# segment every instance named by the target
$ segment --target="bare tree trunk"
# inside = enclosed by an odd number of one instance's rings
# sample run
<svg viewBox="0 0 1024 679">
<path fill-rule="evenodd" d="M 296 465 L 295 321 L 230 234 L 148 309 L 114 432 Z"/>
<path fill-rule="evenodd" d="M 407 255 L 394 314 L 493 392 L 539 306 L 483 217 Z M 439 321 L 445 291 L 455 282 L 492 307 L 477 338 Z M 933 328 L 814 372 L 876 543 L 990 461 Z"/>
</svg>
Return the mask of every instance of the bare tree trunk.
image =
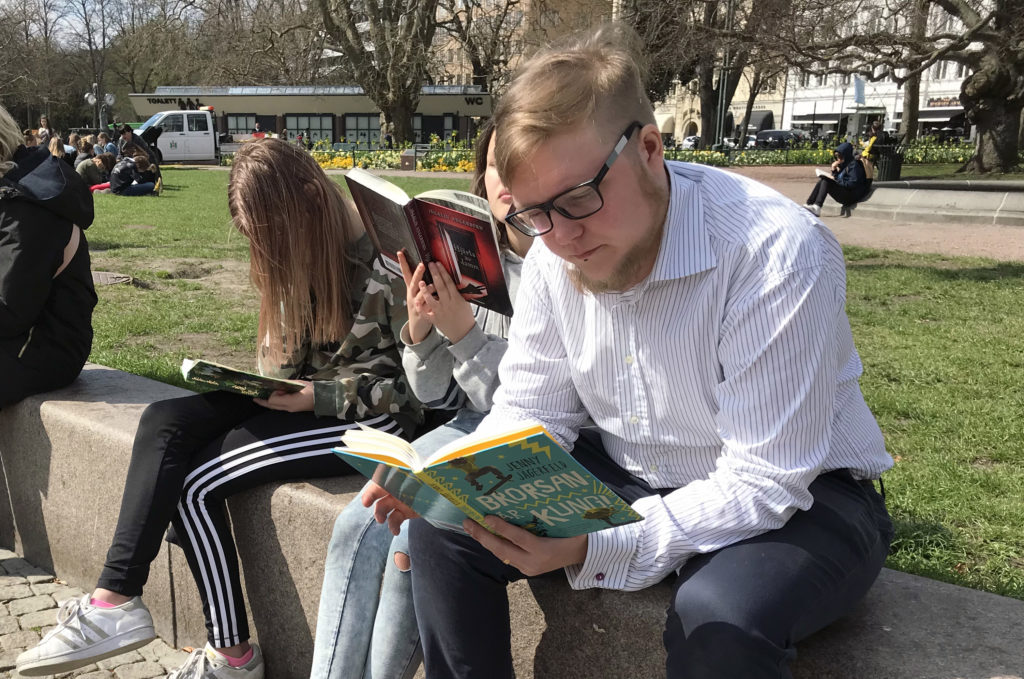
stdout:
<svg viewBox="0 0 1024 679">
<path fill-rule="evenodd" d="M 908 144 L 916 140 L 919 117 L 920 91 L 921 76 L 919 74 L 908 79 L 904 86 L 904 93 L 902 119 L 901 125 L 903 134 L 903 143 Z"/>
<path fill-rule="evenodd" d="M 757 97 L 763 84 L 764 79 L 762 73 L 759 69 L 755 68 L 751 80 L 748 96 L 746 103 L 739 133 L 737 135 L 737 147 L 741 150 L 746 148 L 746 140 L 748 133 L 748 128 L 751 117 L 754 104 Z"/>
<path fill-rule="evenodd" d="M 1014 91 L 1014 84 L 1020 82 L 1021 74 L 1011 61 L 994 52 L 983 58 L 981 68 L 966 79 L 961 88 L 961 100 L 968 120 L 977 126 L 977 144 L 974 157 L 970 165 L 972 170 L 979 173 L 992 171 L 1011 172 L 1018 166 L 1018 140 L 1020 133 L 1022 112 L 1024 101 L 1018 96 L 1010 96 Z"/>
</svg>

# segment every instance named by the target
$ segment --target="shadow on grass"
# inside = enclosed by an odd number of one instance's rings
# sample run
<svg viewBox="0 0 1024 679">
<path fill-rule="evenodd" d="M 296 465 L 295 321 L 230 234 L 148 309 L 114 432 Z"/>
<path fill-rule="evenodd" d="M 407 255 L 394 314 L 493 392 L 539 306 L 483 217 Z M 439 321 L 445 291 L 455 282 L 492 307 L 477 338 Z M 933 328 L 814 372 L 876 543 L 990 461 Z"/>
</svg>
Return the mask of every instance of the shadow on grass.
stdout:
<svg viewBox="0 0 1024 679">
<path fill-rule="evenodd" d="M 925 271 L 938 280 L 950 281 L 961 280 L 967 281 L 986 282 L 1009 279 L 1024 279 L 1024 263 L 1012 262 L 994 262 L 989 266 L 958 268 L 954 259 L 937 265 L 928 261 L 923 261 L 918 264 L 910 264 L 895 262 L 888 262 L 884 256 L 858 259 L 848 259 L 847 264 L 848 269 L 856 269 L 860 271 L 877 270 L 897 270 L 901 269 L 919 271 Z"/>
</svg>

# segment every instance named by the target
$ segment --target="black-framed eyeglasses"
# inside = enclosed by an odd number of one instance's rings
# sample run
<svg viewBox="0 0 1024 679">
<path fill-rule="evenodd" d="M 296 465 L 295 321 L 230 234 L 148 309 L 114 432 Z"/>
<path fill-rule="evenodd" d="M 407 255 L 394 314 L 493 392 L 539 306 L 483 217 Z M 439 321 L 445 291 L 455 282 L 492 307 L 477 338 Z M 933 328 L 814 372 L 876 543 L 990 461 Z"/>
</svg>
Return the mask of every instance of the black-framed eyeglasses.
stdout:
<svg viewBox="0 0 1024 679">
<path fill-rule="evenodd" d="M 513 204 L 504 220 L 523 234 L 533 237 L 542 235 L 554 228 L 550 212 L 554 210 L 569 220 L 579 220 L 593 215 L 603 207 L 603 197 L 599 190 L 599 185 L 636 130 L 643 126 L 639 121 L 632 121 L 624 131 L 602 167 L 594 178 L 565 190 L 546 202 L 517 210 Z"/>
</svg>

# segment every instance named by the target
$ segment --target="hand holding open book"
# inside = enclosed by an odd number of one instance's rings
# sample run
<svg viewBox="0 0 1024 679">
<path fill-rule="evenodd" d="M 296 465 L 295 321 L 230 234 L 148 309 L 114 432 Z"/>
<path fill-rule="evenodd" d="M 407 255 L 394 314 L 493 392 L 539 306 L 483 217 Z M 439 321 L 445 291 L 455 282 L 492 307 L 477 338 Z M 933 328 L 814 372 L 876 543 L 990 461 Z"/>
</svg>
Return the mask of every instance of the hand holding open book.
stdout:
<svg viewBox="0 0 1024 679">
<path fill-rule="evenodd" d="M 481 198 L 466 192 L 446 190 L 427 191 L 412 199 L 398 186 L 359 168 L 354 168 L 346 174 L 346 181 L 365 227 L 381 257 L 384 265 L 395 274 L 401 274 L 397 252 L 405 251 L 413 268 L 421 262 L 437 262 L 447 270 L 463 297 L 472 302 L 506 315 L 513 314 L 487 202 Z"/>
<path fill-rule="evenodd" d="M 835 179 L 832 173 L 819 168 L 815 168 L 815 173 L 817 177 L 822 177 L 834 181 Z"/>
<path fill-rule="evenodd" d="M 493 515 L 541 537 L 571 537 L 643 519 L 629 505 L 582 466 L 538 424 L 505 432 L 470 435 L 438 450 L 423 459 L 407 442 L 396 436 L 368 428 L 348 431 L 342 438 L 344 446 L 334 450 L 354 467 L 421 516 L 438 525 L 461 532 L 461 523 L 467 516 L 481 524 L 487 515 Z"/>
</svg>

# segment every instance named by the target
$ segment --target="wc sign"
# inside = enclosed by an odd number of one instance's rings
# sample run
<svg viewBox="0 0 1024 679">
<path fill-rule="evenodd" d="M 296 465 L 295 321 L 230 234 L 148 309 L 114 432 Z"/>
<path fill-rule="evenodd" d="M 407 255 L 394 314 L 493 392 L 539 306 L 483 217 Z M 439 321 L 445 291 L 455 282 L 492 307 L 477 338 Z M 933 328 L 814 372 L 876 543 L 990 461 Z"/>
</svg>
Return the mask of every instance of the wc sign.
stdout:
<svg viewBox="0 0 1024 679">
<path fill-rule="evenodd" d="M 472 106 L 482 106 L 484 102 L 482 96 L 465 96 L 465 104 Z"/>
</svg>

